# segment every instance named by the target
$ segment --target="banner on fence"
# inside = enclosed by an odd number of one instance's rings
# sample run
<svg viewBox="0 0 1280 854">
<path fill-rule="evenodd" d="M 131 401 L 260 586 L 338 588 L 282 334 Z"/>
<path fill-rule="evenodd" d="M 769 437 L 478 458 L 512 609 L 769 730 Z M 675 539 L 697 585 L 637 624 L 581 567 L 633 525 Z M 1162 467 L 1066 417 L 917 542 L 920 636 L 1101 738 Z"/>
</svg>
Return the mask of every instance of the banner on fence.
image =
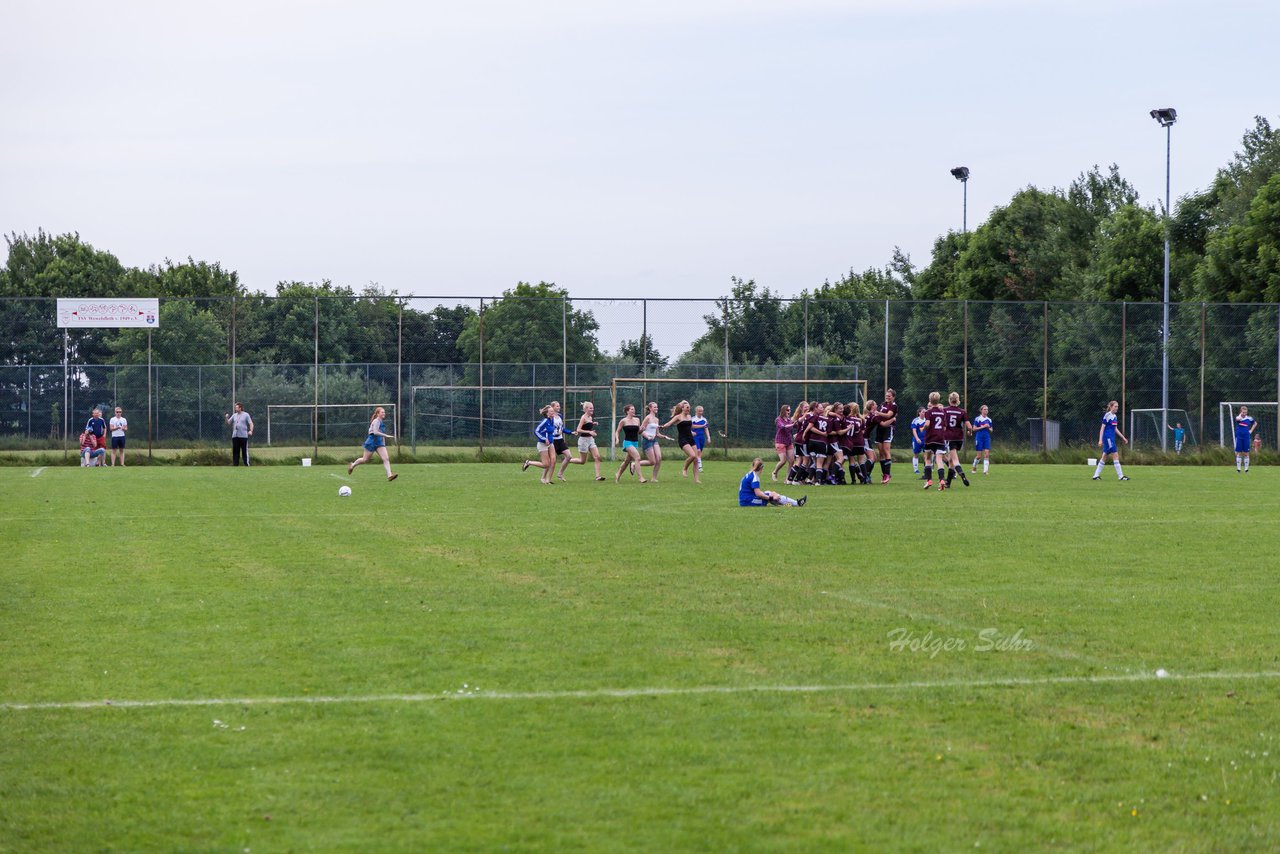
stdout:
<svg viewBox="0 0 1280 854">
<path fill-rule="evenodd" d="M 57 328 L 159 328 L 159 298 L 123 299 L 61 299 L 57 299 Z"/>
</svg>

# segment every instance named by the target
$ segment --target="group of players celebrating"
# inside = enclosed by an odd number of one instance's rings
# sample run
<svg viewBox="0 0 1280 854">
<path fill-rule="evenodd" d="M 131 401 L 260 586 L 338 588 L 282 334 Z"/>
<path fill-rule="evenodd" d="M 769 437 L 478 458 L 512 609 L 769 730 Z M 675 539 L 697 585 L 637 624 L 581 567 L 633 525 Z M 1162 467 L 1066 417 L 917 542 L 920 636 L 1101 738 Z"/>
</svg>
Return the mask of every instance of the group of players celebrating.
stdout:
<svg viewBox="0 0 1280 854">
<path fill-rule="evenodd" d="M 892 444 L 899 411 L 894 389 L 887 389 L 883 403 L 868 400 L 864 411 L 855 401 L 847 404 L 801 401 L 794 409 L 784 404 L 775 420 L 775 449 L 779 457 L 771 478 L 776 481 L 779 471 L 787 467 L 786 484 L 839 485 L 844 483 L 869 485 L 877 462 L 881 470 L 880 484 L 888 484 L 892 478 Z M 920 474 L 920 455 L 924 453 L 924 471 L 921 476 L 927 490 L 933 486 L 933 473 L 937 471 L 939 489 L 946 489 L 958 474 L 965 486 L 970 485 L 958 456 L 966 435 L 975 436 L 976 450 L 974 472 L 981 459 L 984 475 L 990 468 L 989 454 L 992 425 L 986 405 L 972 423 L 956 392 L 950 393 L 947 405 L 942 405 L 940 393 L 932 392 L 928 407 L 920 409 L 911 423 L 913 473 Z M 847 480 L 843 470 L 848 463 Z"/>
<path fill-rule="evenodd" d="M 882 485 L 891 481 L 891 445 L 898 412 L 895 390 L 887 389 L 883 404 L 868 400 L 864 411 L 858 403 L 801 402 L 793 409 L 788 405 L 782 406 L 775 422 L 775 449 L 779 461 L 770 475 L 775 482 L 781 468 L 788 467 L 785 483 L 819 485 L 870 484 L 876 461 L 880 464 Z M 847 461 L 849 473 L 847 481 L 843 470 Z"/>
</svg>

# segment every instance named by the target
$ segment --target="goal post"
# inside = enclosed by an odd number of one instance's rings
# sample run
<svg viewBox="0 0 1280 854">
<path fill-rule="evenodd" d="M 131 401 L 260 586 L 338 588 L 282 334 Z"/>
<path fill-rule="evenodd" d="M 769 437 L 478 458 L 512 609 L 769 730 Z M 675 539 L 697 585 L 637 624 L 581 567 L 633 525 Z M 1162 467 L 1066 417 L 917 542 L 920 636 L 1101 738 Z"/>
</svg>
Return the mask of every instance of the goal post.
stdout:
<svg viewBox="0 0 1280 854">
<path fill-rule="evenodd" d="M 610 386 L 518 385 L 411 385 L 407 428 L 411 450 L 416 453 L 418 442 L 472 445 L 482 448 L 486 445 L 520 445 L 534 443 L 533 431 L 540 419 L 539 410 L 553 400 L 560 401 L 566 431 L 576 426 L 583 402 L 594 402 L 598 413 L 603 411 Z"/>
<path fill-rule="evenodd" d="M 617 377 L 611 381 L 610 401 L 611 407 L 610 459 L 614 459 L 613 437 L 626 404 L 634 404 L 638 415 L 642 417 L 648 401 L 658 400 L 661 420 L 667 422 L 673 403 L 686 399 L 694 406 L 702 405 L 710 424 L 709 443 L 713 443 L 723 431 L 727 438 L 719 443 L 726 455 L 729 441 L 746 446 L 772 447 L 774 422 L 782 405 L 809 399 L 864 403 L 867 399 L 868 381 L 859 379 L 765 379 Z"/>
<path fill-rule="evenodd" d="M 1190 450 L 1200 448 L 1203 438 L 1197 435 L 1192 418 L 1186 409 L 1130 409 L 1130 420 L 1128 438 L 1131 447 L 1162 447 L 1176 452 L 1176 430 L 1180 424 L 1183 431 L 1183 450 Z"/>
<path fill-rule="evenodd" d="M 395 403 L 353 403 L 349 404 L 270 404 L 266 407 L 267 419 L 266 445 L 271 446 L 274 441 L 288 443 L 301 438 L 308 445 L 314 440 L 319 443 L 340 440 L 344 441 L 364 436 L 373 411 L 380 406 L 387 411 L 389 425 L 397 424 L 397 408 Z"/>
<path fill-rule="evenodd" d="M 1248 407 L 1248 413 L 1257 423 L 1254 439 L 1255 446 L 1280 449 L 1280 432 L 1278 432 L 1278 414 L 1280 414 L 1280 403 L 1273 401 L 1219 401 L 1219 445 L 1228 448 L 1234 448 L 1234 433 L 1235 419 L 1241 406 Z"/>
</svg>

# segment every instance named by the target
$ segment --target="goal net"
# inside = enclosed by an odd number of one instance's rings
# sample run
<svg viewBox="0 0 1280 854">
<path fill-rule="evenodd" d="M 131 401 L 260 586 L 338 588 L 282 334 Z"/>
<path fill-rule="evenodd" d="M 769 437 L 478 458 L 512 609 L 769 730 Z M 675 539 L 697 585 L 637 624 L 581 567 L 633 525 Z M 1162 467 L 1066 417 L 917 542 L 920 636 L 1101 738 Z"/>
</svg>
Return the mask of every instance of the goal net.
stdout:
<svg viewBox="0 0 1280 854">
<path fill-rule="evenodd" d="M 1171 453 L 1185 452 L 1200 447 L 1200 437 L 1194 427 L 1190 414 L 1184 409 L 1167 409 L 1131 409 L 1128 436 L 1131 447 L 1144 447 L 1148 449 L 1164 448 Z M 1178 448 L 1177 439 L 1179 429 L 1183 430 L 1181 452 Z"/>
<path fill-rule="evenodd" d="M 693 407 L 702 406 L 709 423 L 708 446 L 772 448 L 776 420 L 782 405 L 787 404 L 794 408 L 799 401 L 857 402 L 861 407 L 867 399 L 867 380 L 814 380 L 645 378 L 618 378 L 612 381 L 609 435 L 599 442 L 602 449 L 610 445 L 610 460 L 616 451 L 612 446 L 612 437 L 627 404 L 635 405 L 638 417 L 643 418 L 647 403 L 653 401 L 659 404 L 659 415 L 664 423 L 670 418 L 672 407 L 681 400 L 688 400 Z"/>
<path fill-rule="evenodd" d="M 1224 401 L 1219 403 L 1219 445 L 1230 449 L 1234 447 L 1234 435 L 1235 419 L 1242 405 L 1248 408 L 1248 415 L 1258 423 L 1253 435 L 1253 449 L 1274 449 L 1278 447 L 1277 416 L 1280 405 L 1275 402 L 1236 402 Z"/>
<path fill-rule="evenodd" d="M 414 452 L 419 444 L 474 446 L 493 445 L 528 445 L 534 442 L 533 431 L 541 419 L 540 410 L 551 401 L 559 401 L 567 431 L 576 427 L 584 402 L 593 402 L 598 419 L 608 410 L 609 386 L 506 386 L 419 385 L 411 387 L 409 419 L 406 428 Z"/>
<path fill-rule="evenodd" d="M 266 445 L 310 445 L 314 441 L 320 444 L 348 444 L 363 441 L 374 410 L 381 405 L 387 412 L 385 432 L 397 434 L 397 406 L 392 403 L 356 403 L 352 404 L 287 405 L 273 404 L 267 406 Z"/>
</svg>

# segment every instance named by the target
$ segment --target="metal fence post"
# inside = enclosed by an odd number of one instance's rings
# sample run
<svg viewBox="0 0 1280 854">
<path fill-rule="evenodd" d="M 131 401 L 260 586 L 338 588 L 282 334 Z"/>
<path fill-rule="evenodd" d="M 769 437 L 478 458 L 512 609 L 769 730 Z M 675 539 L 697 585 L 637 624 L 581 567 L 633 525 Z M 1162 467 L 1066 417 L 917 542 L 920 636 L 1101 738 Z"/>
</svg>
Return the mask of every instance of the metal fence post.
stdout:
<svg viewBox="0 0 1280 854">
<path fill-rule="evenodd" d="M 400 447 L 400 439 L 404 417 L 403 412 L 403 320 L 404 306 L 403 301 L 399 301 L 398 310 L 397 370 L 397 408 L 396 439 L 397 451 Z"/>
<path fill-rule="evenodd" d="M 890 301 L 886 299 L 884 305 L 884 353 L 883 376 L 883 388 L 881 394 L 882 401 L 884 392 L 889 386 L 889 333 L 890 311 Z"/>
<path fill-rule="evenodd" d="M 312 416 L 313 436 L 313 457 L 318 457 L 318 432 L 319 428 L 318 419 L 319 392 L 319 299 L 317 294 L 313 297 L 314 305 L 314 322 L 313 345 L 314 364 L 313 383 L 313 412 Z"/>
</svg>

